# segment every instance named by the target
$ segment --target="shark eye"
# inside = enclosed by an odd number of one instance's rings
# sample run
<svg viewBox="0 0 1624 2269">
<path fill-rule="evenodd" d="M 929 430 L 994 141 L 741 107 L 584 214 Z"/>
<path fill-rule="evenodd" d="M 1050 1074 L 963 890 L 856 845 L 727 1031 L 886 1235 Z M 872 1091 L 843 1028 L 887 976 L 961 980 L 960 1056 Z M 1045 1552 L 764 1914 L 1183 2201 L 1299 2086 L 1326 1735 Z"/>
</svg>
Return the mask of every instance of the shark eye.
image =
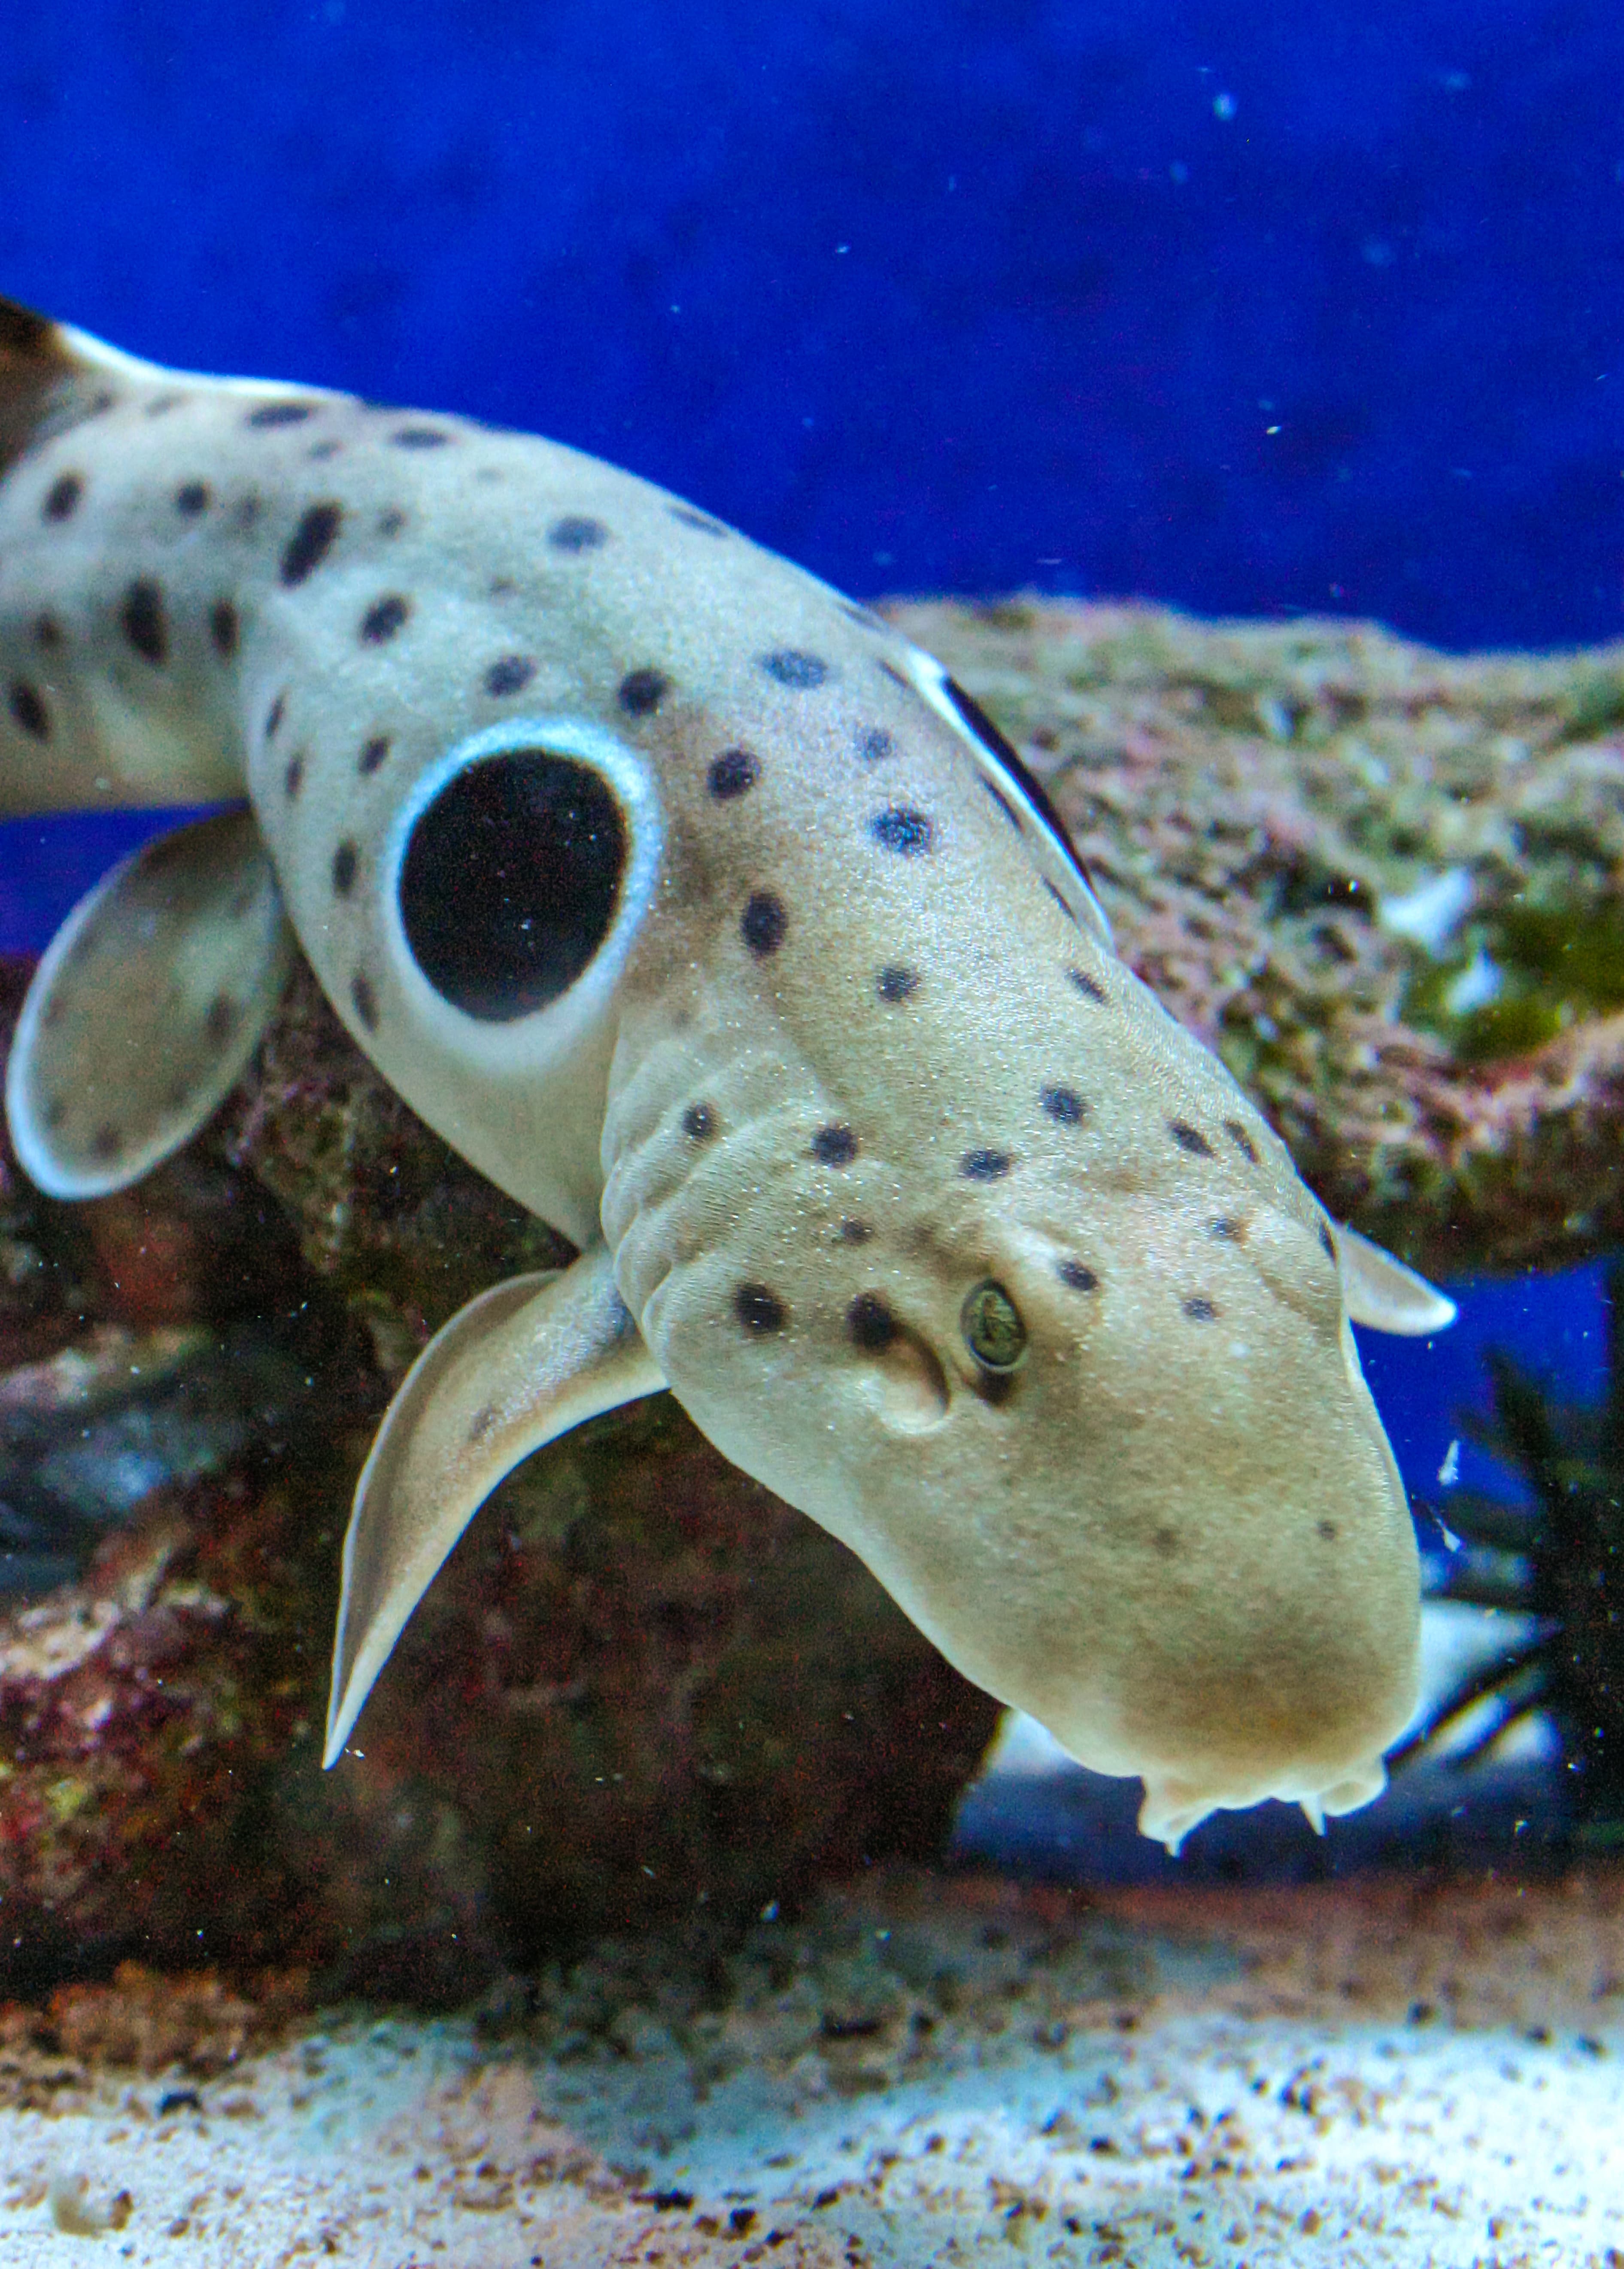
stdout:
<svg viewBox="0 0 1624 2269">
<path fill-rule="evenodd" d="M 397 878 L 399 911 L 406 942 L 425 979 L 451 1005 L 481 1022 L 505 1023 L 532 1014 L 566 993 L 593 961 L 616 919 L 629 848 L 627 825 L 613 786 L 595 766 L 540 746 L 502 749 L 456 772 L 415 818 Z"/>
<path fill-rule="evenodd" d="M 1010 1295 L 995 1281 L 986 1280 L 971 1288 L 961 1308 L 961 1326 L 966 1342 L 978 1363 L 989 1371 L 1006 1374 L 1017 1367 L 1025 1353 L 1027 1336 L 1024 1322 Z"/>
</svg>

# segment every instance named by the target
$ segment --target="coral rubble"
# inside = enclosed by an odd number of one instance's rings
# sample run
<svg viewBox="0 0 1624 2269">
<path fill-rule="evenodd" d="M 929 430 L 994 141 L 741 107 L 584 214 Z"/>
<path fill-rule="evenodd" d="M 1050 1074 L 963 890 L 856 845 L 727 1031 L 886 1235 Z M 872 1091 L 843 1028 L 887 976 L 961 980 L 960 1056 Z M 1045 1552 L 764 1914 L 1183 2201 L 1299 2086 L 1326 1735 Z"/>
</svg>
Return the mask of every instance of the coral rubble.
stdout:
<svg viewBox="0 0 1624 2269">
<path fill-rule="evenodd" d="M 1605 1251 L 1624 1229 L 1624 646 L 1564 655 L 1445 657 L 1363 624 L 1204 624 L 1162 609 L 1020 600 L 997 605 L 907 604 L 889 610 L 900 628 L 938 654 L 1027 755 L 1075 838 L 1128 959 L 1179 1017 L 1214 1046 L 1271 1117 L 1328 1208 L 1436 1275 L 1553 1266 Z"/>
</svg>

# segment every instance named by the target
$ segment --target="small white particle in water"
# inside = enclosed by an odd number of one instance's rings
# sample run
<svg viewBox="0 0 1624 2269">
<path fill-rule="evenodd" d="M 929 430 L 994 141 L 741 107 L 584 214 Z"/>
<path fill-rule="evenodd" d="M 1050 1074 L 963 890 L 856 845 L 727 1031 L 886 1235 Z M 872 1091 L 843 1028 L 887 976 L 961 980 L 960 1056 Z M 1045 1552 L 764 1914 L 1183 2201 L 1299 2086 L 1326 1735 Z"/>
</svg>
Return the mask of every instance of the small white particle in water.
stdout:
<svg viewBox="0 0 1624 2269">
<path fill-rule="evenodd" d="M 1226 92 L 1214 96 L 1212 107 L 1214 115 L 1218 120 L 1227 122 L 1234 119 L 1236 115 L 1238 106 L 1233 95 Z"/>
<path fill-rule="evenodd" d="M 1436 1476 L 1438 1485 L 1444 1487 L 1453 1487 L 1458 1481 L 1460 1466 L 1459 1454 L 1460 1445 L 1458 1438 L 1451 1440 Z"/>
</svg>

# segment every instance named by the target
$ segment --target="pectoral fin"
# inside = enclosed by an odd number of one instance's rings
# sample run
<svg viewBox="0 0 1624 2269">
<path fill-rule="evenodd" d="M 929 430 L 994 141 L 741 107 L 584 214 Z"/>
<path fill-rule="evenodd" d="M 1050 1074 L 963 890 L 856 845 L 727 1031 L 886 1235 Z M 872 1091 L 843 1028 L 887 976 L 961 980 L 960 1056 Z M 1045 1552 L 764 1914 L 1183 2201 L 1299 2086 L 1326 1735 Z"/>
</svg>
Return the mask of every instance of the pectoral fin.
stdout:
<svg viewBox="0 0 1624 2269">
<path fill-rule="evenodd" d="M 7 1066 L 5 1105 L 13 1142 L 25 1171 L 48 1194 L 68 1199 L 102 1195 L 132 1184 L 197 1132 L 240 1076 L 282 993 L 293 949 L 273 870 L 251 816 L 236 811 L 198 821 L 149 843 L 114 869 L 70 915 L 38 966 L 26 995 Z"/>
<path fill-rule="evenodd" d="M 1345 1305 L 1352 1321 L 1395 1335 L 1426 1336 L 1446 1328 L 1457 1318 L 1457 1304 L 1384 1250 L 1349 1227 L 1332 1225 Z"/>
<path fill-rule="evenodd" d="M 616 1287 L 608 1252 L 599 1246 L 563 1272 L 524 1276 L 498 1286 L 469 1304 L 432 1339 L 403 1382 L 387 1414 L 358 1482 L 345 1542 L 324 1765 L 335 1763 L 405 1622 L 478 1507 L 506 1474 L 532 1452 L 594 1415 L 658 1390 L 665 1384 Z"/>
</svg>

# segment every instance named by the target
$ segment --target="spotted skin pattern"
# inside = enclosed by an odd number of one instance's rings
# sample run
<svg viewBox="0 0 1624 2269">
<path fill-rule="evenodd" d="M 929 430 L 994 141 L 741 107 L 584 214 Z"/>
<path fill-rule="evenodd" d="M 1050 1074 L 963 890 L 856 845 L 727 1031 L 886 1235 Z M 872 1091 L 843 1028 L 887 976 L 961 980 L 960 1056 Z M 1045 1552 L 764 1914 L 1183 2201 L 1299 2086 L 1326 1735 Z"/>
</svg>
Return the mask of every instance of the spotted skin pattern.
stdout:
<svg viewBox="0 0 1624 2269">
<path fill-rule="evenodd" d="M 339 1016 L 383 1075 L 461 1154 L 583 1248 L 569 1272 L 496 1288 L 446 1327 L 402 1389 L 363 1474 L 347 1546 L 328 1754 L 336 1755 L 397 1632 L 478 1502 L 520 1457 L 591 1412 L 668 1384 L 723 1452 L 843 1537 L 967 1674 L 1037 1714 L 1086 1763 L 1145 1779 L 1144 1827 L 1173 1844 L 1207 1810 L 1280 1794 L 1321 1815 L 1368 1800 L 1414 1700 L 1418 1571 L 1404 1496 L 1355 1355 L 1347 1312 L 1400 1329 L 1436 1329 L 1448 1304 L 1385 1257 L 1327 1224 L 1264 1120 L 1128 971 L 1041 795 L 970 698 L 877 617 L 649 484 L 552 443 L 299 388 L 177 375 L 0 304 L 0 804 L 9 810 L 245 798 L 250 811 L 135 860 L 71 916 L 30 991 L 7 1090 L 18 1155 L 43 1186 L 71 1197 L 129 1183 L 196 1129 L 248 1060 L 297 938 Z"/>
</svg>

